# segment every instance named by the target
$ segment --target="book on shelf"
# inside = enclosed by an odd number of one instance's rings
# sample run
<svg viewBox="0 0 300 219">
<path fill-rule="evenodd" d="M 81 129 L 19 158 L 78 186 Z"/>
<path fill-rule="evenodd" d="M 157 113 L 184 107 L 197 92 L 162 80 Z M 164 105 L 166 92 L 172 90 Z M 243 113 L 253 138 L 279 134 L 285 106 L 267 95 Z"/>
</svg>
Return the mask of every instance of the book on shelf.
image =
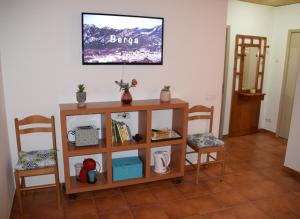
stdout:
<svg viewBox="0 0 300 219">
<path fill-rule="evenodd" d="M 122 123 L 118 122 L 117 125 L 117 129 L 120 136 L 121 142 L 122 143 L 124 143 L 126 140 L 126 134 L 124 133 L 124 129 L 122 127 Z"/>
<path fill-rule="evenodd" d="M 113 138 L 112 136 L 113 141 L 111 142 L 116 142 L 118 139 L 116 131 L 117 131 L 116 128 L 116 123 L 113 119 L 112 122 L 112 134 Z"/>
<path fill-rule="evenodd" d="M 129 126 L 126 124 L 127 132 L 130 140 L 134 139 L 132 137 L 132 136 Z"/>
<path fill-rule="evenodd" d="M 121 142 L 121 139 L 120 134 L 118 130 L 118 129 L 117 125 L 118 127 L 116 120 L 114 125 L 115 131 L 115 142 Z"/>
<path fill-rule="evenodd" d="M 121 127 L 122 132 L 120 133 L 124 134 L 122 136 L 124 140 L 125 141 L 129 141 L 130 140 L 128 132 L 127 127 L 125 123 L 123 123 L 122 122 Z"/>
<path fill-rule="evenodd" d="M 112 133 L 113 137 L 112 138 L 113 142 L 125 143 L 123 142 L 128 141 L 132 140 L 132 137 L 130 129 L 128 125 L 123 122 L 118 121 L 114 120 L 112 120 Z"/>
<path fill-rule="evenodd" d="M 112 142 L 114 142 L 115 141 L 114 136 L 115 136 L 114 133 L 114 123 L 112 119 L 111 131 L 112 135 Z"/>
<path fill-rule="evenodd" d="M 180 139 L 182 138 L 182 136 L 174 130 L 168 129 L 152 129 L 152 136 L 151 140 L 152 142 L 161 141 L 171 140 Z"/>
</svg>

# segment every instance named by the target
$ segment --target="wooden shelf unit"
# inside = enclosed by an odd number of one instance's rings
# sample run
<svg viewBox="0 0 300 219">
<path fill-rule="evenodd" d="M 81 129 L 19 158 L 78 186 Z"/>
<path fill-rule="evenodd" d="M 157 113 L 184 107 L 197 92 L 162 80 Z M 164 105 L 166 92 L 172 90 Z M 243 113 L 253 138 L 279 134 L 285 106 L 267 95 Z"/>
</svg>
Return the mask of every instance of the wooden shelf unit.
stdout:
<svg viewBox="0 0 300 219">
<path fill-rule="evenodd" d="M 171 178 L 183 177 L 184 173 L 186 143 L 188 116 L 188 103 L 179 99 L 173 99 L 167 103 L 163 103 L 156 99 L 149 100 L 137 100 L 128 105 L 123 105 L 120 101 L 106 102 L 99 102 L 87 103 L 85 107 L 78 107 L 77 104 L 60 104 L 61 133 L 62 139 L 64 169 L 66 193 L 71 194 L 96 190 L 105 189 L 136 184 Z M 88 115 L 90 114 L 101 114 L 101 118 L 105 120 L 105 135 L 104 139 L 100 139 L 98 145 L 94 146 L 76 147 L 68 142 L 67 137 L 67 116 Z M 112 177 L 112 154 L 115 152 L 129 151 L 132 150 L 138 150 L 138 155 L 143 163 L 143 176 L 142 178 L 113 182 Z M 111 129 L 112 125 L 111 114 L 119 112 L 138 112 L 138 133 L 142 136 L 142 140 L 138 142 L 132 141 L 122 143 L 113 143 Z M 102 154 L 102 173 L 97 175 L 97 181 L 95 184 L 81 183 L 76 180 L 75 176 L 70 176 L 70 168 L 75 168 L 70 165 L 70 157 L 93 155 L 95 154 Z M 171 140 L 156 142 L 151 142 L 152 118 L 152 112 L 158 110 L 173 110 L 172 123 L 172 128 L 179 133 L 182 137 L 181 139 Z M 170 171 L 165 174 L 158 174 L 153 171 L 153 166 L 151 166 L 151 148 L 154 148 L 171 145 L 171 156 Z"/>
</svg>

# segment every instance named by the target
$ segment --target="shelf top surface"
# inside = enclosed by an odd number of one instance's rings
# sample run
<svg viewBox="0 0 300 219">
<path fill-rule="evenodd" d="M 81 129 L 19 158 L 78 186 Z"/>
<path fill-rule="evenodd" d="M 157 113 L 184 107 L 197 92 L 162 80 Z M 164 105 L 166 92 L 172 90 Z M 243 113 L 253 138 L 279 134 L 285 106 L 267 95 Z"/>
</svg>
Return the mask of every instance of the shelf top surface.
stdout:
<svg viewBox="0 0 300 219">
<path fill-rule="evenodd" d="M 78 112 L 82 111 L 83 112 L 92 110 L 109 111 L 132 111 L 137 110 L 158 109 L 164 109 L 173 108 L 179 105 L 183 106 L 189 104 L 185 101 L 177 98 L 173 98 L 170 102 L 165 102 L 167 103 L 162 102 L 158 99 L 135 100 L 130 104 L 122 104 L 121 101 L 101 102 L 87 102 L 85 106 L 83 107 L 78 107 L 77 103 L 72 103 L 60 104 L 60 111 L 63 112 L 70 112 L 74 111 Z"/>
</svg>

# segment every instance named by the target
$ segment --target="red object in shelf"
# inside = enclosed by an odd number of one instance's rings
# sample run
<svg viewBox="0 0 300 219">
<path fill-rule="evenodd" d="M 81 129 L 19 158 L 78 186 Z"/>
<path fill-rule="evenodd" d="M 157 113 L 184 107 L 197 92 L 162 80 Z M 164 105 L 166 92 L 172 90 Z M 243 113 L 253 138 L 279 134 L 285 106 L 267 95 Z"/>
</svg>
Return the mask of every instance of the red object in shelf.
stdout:
<svg viewBox="0 0 300 219">
<path fill-rule="evenodd" d="M 83 160 L 83 166 L 80 172 L 79 179 L 80 182 L 83 183 L 87 183 L 88 179 L 87 180 L 88 176 L 88 171 L 93 170 L 97 169 L 96 168 L 96 161 L 90 158 Z"/>
</svg>

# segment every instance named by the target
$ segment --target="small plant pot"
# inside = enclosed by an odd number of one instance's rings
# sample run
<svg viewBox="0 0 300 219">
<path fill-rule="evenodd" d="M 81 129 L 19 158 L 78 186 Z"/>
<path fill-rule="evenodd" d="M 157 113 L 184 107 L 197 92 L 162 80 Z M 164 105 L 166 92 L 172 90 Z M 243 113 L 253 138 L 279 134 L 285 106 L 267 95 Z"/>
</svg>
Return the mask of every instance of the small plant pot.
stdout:
<svg viewBox="0 0 300 219">
<path fill-rule="evenodd" d="M 76 97 L 78 104 L 79 107 L 82 107 L 86 105 L 85 100 L 86 102 L 86 92 L 77 92 L 76 95 Z"/>
<path fill-rule="evenodd" d="M 161 91 L 160 96 L 160 101 L 163 102 L 170 102 L 171 98 L 171 92 L 169 91 Z"/>
</svg>

